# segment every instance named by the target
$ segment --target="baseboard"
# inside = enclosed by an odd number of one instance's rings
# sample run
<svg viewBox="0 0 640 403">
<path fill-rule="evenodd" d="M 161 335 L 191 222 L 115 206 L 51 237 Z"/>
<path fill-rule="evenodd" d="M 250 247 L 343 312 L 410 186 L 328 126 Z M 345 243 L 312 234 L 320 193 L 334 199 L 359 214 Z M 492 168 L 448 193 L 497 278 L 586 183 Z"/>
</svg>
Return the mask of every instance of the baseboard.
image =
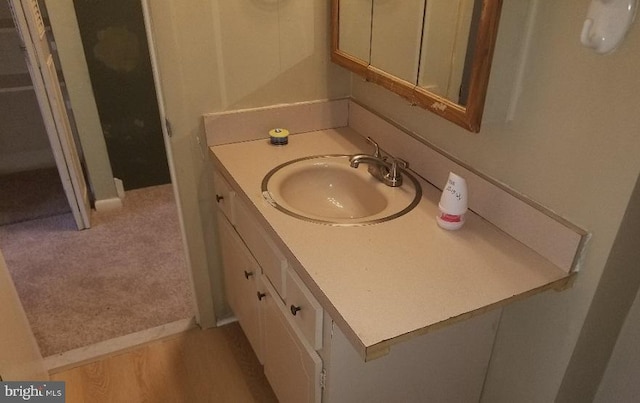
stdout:
<svg viewBox="0 0 640 403">
<path fill-rule="evenodd" d="M 124 199 L 125 198 L 125 194 L 124 185 L 122 180 L 118 178 L 114 178 L 114 181 L 116 189 L 117 194 L 120 199 Z"/>
<path fill-rule="evenodd" d="M 235 316 L 231 316 L 217 321 L 216 323 L 216 327 L 221 327 L 227 325 L 231 323 L 237 322 L 238 320 Z"/>
<path fill-rule="evenodd" d="M 114 182 L 117 194 L 117 197 L 107 199 L 95 200 L 94 204 L 96 211 L 101 212 L 106 212 L 115 210 L 119 209 L 123 207 L 123 201 L 125 197 L 125 192 L 124 188 L 123 181 L 117 178 L 114 178 Z"/>
<path fill-rule="evenodd" d="M 53 374 L 98 360 L 108 356 L 119 354 L 141 346 L 150 342 L 155 341 L 187 331 L 197 326 L 194 318 L 187 318 L 156 327 L 94 344 L 44 358 L 45 366 L 49 374 Z"/>
<path fill-rule="evenodd" d="M 95 207 L 96 211 L 101 212 L 116 210 L 122 208 L 123 204 L 122 200 L 119 198 L 111 198 L 109 199 L 95 200 Z"/>
</svg>

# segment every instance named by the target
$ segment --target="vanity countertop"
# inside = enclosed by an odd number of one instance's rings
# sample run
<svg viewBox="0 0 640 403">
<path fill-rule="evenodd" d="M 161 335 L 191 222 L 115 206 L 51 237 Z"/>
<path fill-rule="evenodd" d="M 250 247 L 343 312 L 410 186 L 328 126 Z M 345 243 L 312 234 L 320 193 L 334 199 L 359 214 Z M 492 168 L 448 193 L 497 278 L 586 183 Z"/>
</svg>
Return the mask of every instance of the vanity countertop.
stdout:
<svg viewBox="0 0 640 403">
<path fill-rule="evenodd" d="M 380 224 L 352 227 L 336 227 L 303 221 L 280 212 L 262 198 L 261 181 L 270 170 L 281 163 L 305 156 L 329 154 L 350 154 L 372 151 L 365 139 L 349 127 L 292 135 L 287 146 L 273 146 L 265 139 L 211 147 L 215 164 L 234 186 L 242 190 L 239 196 L 247 200 L 286 248 L 288 255 L 300 264 L 292 265 L 317 299 L 350 340 L 363 359 L 370 360 L 386 353 L 393 344 L 456 322 L 523 297 L 552 288 L 563 288 L 572 276 L 472 212 L 467 213 L 465 225 L 459 231 L 447 231 L 437 227 L 436 218 L 441 191 L 422 179 L 423 196 L 419 205 L 406 215 Z"/>
</svg>

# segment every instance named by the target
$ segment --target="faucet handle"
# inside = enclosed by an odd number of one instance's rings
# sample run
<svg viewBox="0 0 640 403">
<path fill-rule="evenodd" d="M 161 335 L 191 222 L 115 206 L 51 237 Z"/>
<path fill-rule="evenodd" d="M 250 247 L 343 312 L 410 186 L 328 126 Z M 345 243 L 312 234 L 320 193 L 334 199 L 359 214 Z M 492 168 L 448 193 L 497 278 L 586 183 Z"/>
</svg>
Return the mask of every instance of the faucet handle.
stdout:
<svg viewBox="0 0 640 403">
<path fill-rule="evenodd" d="M 367 139 L 374 147 L 374 152 L 372 155 L 375 157 L 380 158 L 381 156 L 380 148 L 379 147 L 378 143 L 374 141 L 371 137 L 367 137 Z"/>
<path fill-rule="evenodd" d="M 407 169 L 408 165 L 408 162 L 400 158 L 393 158 L 392 165 L 392 169 L 396 169 L 397 171 L 397 166 L 399 166 L 403 169 Z"/>
<path fill-rule="evenodd" d="M 401 173 L 398 167 L 401 169 L 406 169 L 408 165 L 407 162 L 399 158 L 393 158 L 389 172 L 385 176 L 385 182 L 390 186 L 394 187 L 401 186 L 403 182 Z"/>
</svg>

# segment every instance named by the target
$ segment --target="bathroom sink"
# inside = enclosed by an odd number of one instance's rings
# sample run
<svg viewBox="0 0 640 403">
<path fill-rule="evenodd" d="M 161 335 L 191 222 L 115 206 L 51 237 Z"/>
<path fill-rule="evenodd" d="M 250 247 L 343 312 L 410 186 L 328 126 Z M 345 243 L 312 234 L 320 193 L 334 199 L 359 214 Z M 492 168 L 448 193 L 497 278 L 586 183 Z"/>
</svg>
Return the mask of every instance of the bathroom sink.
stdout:
<svg viewBox="0 0 640 403">
<path fill-rule="evenodd" d="M 324 224 L 343 226 L 372 224 L 390 220 L 407 213 L 419 203 L 421 196 L 421 188 L 416 179 L 409 172 L 403 171 L 405 181 L 401 187 L 389 187 L 370 175 L 365 164 L 355 168 L 350 167 L 349 155 L 324 155 L 307 157 L 290 161 L 275 167 L 264 178 L 262 184 L 262 196 L 274 207 L 291 216 L 308 221 Z"/>
</svg>

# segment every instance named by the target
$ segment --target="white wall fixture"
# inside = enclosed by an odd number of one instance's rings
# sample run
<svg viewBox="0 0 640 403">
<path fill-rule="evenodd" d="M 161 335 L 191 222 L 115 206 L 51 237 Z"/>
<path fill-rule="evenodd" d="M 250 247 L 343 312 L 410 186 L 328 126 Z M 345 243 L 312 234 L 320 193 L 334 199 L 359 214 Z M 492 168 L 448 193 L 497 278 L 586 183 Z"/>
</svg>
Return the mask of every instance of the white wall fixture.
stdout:
<svg viewBox="0 0 640 403">
<path fill-rule="evenodd" d="M 621 43 L 634 20 L 636 12 L 638 0 L 592 0 L 588 10 L 581 34 L 581 41 L 584 46 L 592 49 L 599 54 L 604 54 L 609 53 L 616 49 Z"/>
</svg>

